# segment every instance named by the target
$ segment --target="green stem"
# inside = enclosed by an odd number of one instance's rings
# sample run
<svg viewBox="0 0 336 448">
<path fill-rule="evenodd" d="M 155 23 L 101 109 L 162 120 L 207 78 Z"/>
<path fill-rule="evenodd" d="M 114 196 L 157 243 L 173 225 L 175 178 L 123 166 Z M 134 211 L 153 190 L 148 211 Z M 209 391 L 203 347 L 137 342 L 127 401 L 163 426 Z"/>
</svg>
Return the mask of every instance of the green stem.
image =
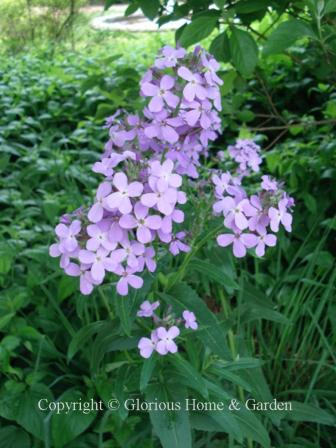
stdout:
<svg viewBox="0 0 336 448">
<path fill-rule="evenodd" d="M 128 350 L 124 350 L 123 352 L 126 358 L 129 362 L 129 363 L 133 363 L 134 362 L 132 358 L 127 351 Z"/>
<path fill-rule="evenodd" d="M 217 289 L 218 293 L 222 306 L 224 318 L 228 320 L 230 312 L 230 307 L 222 289 L 218 288 Z M 228 336 L 229 346 L 231 353 L 232 358 L 234 361 L 237 357 L 237 352 L 234 333 L 233 333 L 232 329 L 228 329 Z M 240 400 L 243 402 L 245 401 L 245 397 L 243 388 L 240 386 L 238 386 L 237 389 Z M 252 439 L 248 438 L 247 443 L 249 448 L 253 448 L 253 443 Z"/>
<path fill-rule="evenodd" d="M 110 307 L 107 299 L 104 292 L 103 292 L 101 288 L 98 288 L 99 295 L 100 295 L 102 299 L 106 309 L 107 309 L 108 314 L 111 320 L 115 319 L 114 318 L 114 317 L 111 307 Z"/>
<path fill-rule="evenodd" d="M 205 245 L 210 238 L 214 236 L 217 232 L 223 228 L 223 227 L 222 223 L 221 225 L 217 227 L 211 231 L 192 248 L 190 252 L 187 253 L 176 275 L 171 282 L 170 281 L 165 289 L 165 291 L 166 291 L 170 290 L 175 284 L 182 280 L 185 274 L 186 269 L 194 255 Z"/>
<path fill-rule="evenodd" d="M 58 314 L 63 325 L 70 335 L 73 337 L 76 333 L 71 324 L 63 312 L 59 305 L 44 285 L 40 286 L 48 298 L 55 310 Z"/>
</svg>

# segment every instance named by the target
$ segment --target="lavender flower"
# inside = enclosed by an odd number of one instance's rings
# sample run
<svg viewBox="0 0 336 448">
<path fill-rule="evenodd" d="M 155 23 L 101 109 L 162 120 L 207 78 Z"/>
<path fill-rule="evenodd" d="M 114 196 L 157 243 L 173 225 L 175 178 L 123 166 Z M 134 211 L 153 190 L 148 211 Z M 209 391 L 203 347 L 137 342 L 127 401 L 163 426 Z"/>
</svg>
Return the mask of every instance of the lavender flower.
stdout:
<svg viewBox="0 0 336 448">
<path fill-rule="evenodd" d="M 137 313 L 137 316 L 140 317 L 152 317 L 155 310 L 156 309 L 159 307 L 160 303 L 159 301 L 158 301 L 151 303 L 147 300 L 140 305 L 140 309 Z"/>
<path fill-rule="evenodd" d="M 171 92 L 171 90 L 175 84 L 175 79 L 168 75 L 164 75 L 161 80 L 159 85 L 155 85 L 149 82 L 143 83 L 141 87 L 143 95 L 152 97 L 148 107 L 151 112 L 160 112 L 164 107 L 165 103 L 172 108 L 176 108 L 179 102 L 179 97 Z"/>
<path fill-rule="evenodd" d="M 184 243 L 183 240 L 184 240 L 186 236 L 186 232 L 178 232 L 174 237 L 170 243 L 169 247 L 169 251 L 174 255 L 176 255 L 180 253 L 181 252 L 188 252 L 191 250 L 190 246 Z"/>
<path fill-rule="evenodd" d="M 182 184 L 182 177 L 175 172 L 174 162 L 170 160 L 159 161 L 154 158 L 147 161 L 138 154 L 134 161 L 133 152 L 127 150 L 129 154 L 119 159 L 112 151 L 107 158 L 115 159 L 113 176 L 99 185 L 96 195 L 96 202 L 93 207 L 68 216 L 68 225 L 61 223 L 56 228 L 58 242 L 50 247 L 50 256 L 61 258 L 60 264 L 68 275 L 80 277 L 80 289 L 85 294 L 91 293 L 95 285 L 102 283 L 107 273 L 112 273 L 116 278 L 116 290 L 121 295 L 127 295 L 130 288 L 142 288 L 143 280 L 139 274 L 145 270 L 154 272 L 156 268 L 156 252 L 151 244 L 157 239 L 166 244 L 171 243 L 174 223 L 183 223 L 184 213 L 176 207 L 186 202 L 186 195 L 179 189 Z"/>
<path fill-rule="evenodd" d="M 196 321 L 196 317 L 194 313 L 190 311 L 186 310 L 184 310 L 182 316 L 183 314 L 183 318 L 185 321 L 185 328 L 190 328 L 194 330 L 198 329 L 198 325 Z"/>
<path fill-rule="evenodd" d="M 155 330 L 151 332 L 151 337 L 150 339 L 145 337 L 141 338 L 138 344 L 138 347 L 140 351 L 141 356 L 146 359 L 150 357 L 155 349 L 156 349 L 158 341 L 157 331 Z"/>
<path fill-rule="evenodd" d="M 187 329 L 191 328 L 195 331 L 198 327 L 195 314 L 191 311 L 185 310 L 182 315 L 183 319 L 177 317 L 172 313 L 172 309 L 169 305 L 164 315 L 160 317 L 153 312 L 158 308 L 160 303 L 158 301 L 151 303 L 147 300 L 141 304 L 140 309 L 136 314 L 140 317 L 151 317 L 156 328 L 152 330 L 150 339 L 145 337 L 140 339 L 138 345 L 141 357 L 148 358 L 152 355 L 155 350 L 159 355 L 164 356 L 170 353 L 175 353 L 179 350 L 175 340 L 180 334 L 180 330 L 178 327 L 184 319 L 184 327 Z"/>
<path fill-rule="evenodd" d="M 238 139 L 234 145 L 229 146 L 228 151 L 230 155 L 239 165 L 238 172 L 243 176 L 248 175 L 250 171 L 257 172 L 259 171 L 259 165 L 261 164 L 262 160 L 260 156 L 260 147 L 251 140 L 245 139 Z"/>
<path fill-rule="evenodd" d="M 272 207 L 270 207 L 268 214 L 268 215 L 270 219 L 270 226 L 273 232 L 278 232 L 280 223 L 283 225 L 288 232 L 291 232 L 292 228 L 291 229 L 292 221 L 292 216 L 288 213 L 287 208 L 287 199 L 283 199 L 279 201 L 278 208 Z"/>
<path fill-rule="evenodd" d="M 215 186 L 215 202 L 213 206 L 214 215 L 224 215 L 224 225 L 228 232 L 219 234 L 216 241 L 222 248 L 233 244 L 233 254 L 239 258 L 244 257 L 249 249 L 255 247 L 257 256 L 264 256 L 266 246 L 273 247 L 276 243 L 276 236 L 267 232 L 268 225 L 273 232 L 278 232 L 280 223 L 284 226 L 287 231 L 291 232 L 292 217 L 289 211 L 295 202 L 282 189 L 278 182 L 266 175 L 262 176 L 262 180 L 259 191 L 249 197 L 242 184 L 242 179 L 248 174 L 249 170 L 258 171 L 261 160 L 259 153 L 259 147 L 249 140 L 239 140 L 233 145 L 229 146 L 228 150 L 230 154 L 240 165 L 235 176 L 229 173 L 215 174 L 211 178 Z"/>
<path fill-rule="evenodd" d="M 217 242 L 219 246 L 224 247 L 229 246 L 227 245 L 233 244 L 233 254 L 238 258 L 244 257 L 246 254 L 246 249 L 254 247 L 257 243 L 257 238 L 255 234 L 249 233 L 242 233 L 238 232 L 234 234 L 220 234 L 217 238 Z"/>
<path fill-rule="evenodd" d="M 188 101 L 193 101 L 196 97 L 201 100 L 205 100 L 207 96 L 207 92 L 203 85 L 203 81 L 201 75 L 197 73 L 192 73 L 187 67 L 183 66 L 177 70 L 178 75 L 185 80 L 188 81 L 183 90 L 183 94 L 184 98 Z"/>
<path fill-rule="evenodd" d="M 173 326 L 167 330 L 163 327 L 159 327 L 156 331 L 156 334 L 159 340 L 156 346 L 156 350 L 159 354 L 164 355 L 168 353 L 175 353 L 179 350 L 174 340 L 180 333 L 180 331 L 177 326 Z"/>
<path fill-rule="evenodd" d="M 110 209 L 118 209 L 120 213 L 125 214 L 130 213 L 132 209 L 132 206 L 130 198 L 139 197 L 143 190 L 143 185 L 139 182 L 133 182 L 129 184 L 127 177 L 124 173 L 120 172 L 115 174 L 113 180 L 113 184 L 117 191 L 110 194 L 106 199 L 107 204 Z"/>
</svg>

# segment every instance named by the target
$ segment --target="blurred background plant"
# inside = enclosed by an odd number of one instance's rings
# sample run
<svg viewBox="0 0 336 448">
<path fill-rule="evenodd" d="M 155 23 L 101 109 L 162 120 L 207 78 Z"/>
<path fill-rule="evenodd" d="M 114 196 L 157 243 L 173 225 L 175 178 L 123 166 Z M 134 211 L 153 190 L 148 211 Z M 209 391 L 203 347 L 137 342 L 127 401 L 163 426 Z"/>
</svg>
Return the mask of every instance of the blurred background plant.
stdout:
<svg viewBox="0 0 336 448">
<path fill-rule="evenodd" d="M 79 14 L 79 8 L 85 4 L 86 0 L 3 0 L 0 5 L 0 21 L 1 39 L 2 45 L 5 45 L 9 51 L 16 52 L 21 50 L 28 45 L 40 44 L 43 42 L 48 42 L 53 45 L 65 40 L 71 40 L 74 46 L 74 26 Z"/>
<path fill-rule="evenodd" d="M 88 298 L 79 295 L 77 281 L 63 276 L 47 253 L 58 215 L 75 209 L 91 196 L 99 180 L 89 171 L 107 139 L 102 120 L 119 108 L 137 112 L 139 80 L 161 46 L 174 43 L 174 32 L 135 33 L 92 30 L 90 20 L 103 13 L 103 7 L 90 9 L 76 1 L 72 16 L 70 1 L 25 2 L 5 0 L 0 3 L 0 210 L 0 448 L 54 447 L 59 448 L 170 447 L 269 446 L 280 448 L 335 447 L 335 342 L 336 338 L 335 301 L 335 215 L 336 159 L 335 1 L 202 1 L 168 2 L 152 0 L 131 2 L 127 14 L 140 8 L 147 17 L 162 21 L 184 17 L 192 21 L 176 34 L 186 45 L 198 42 L 215 52 L 222 65 L 223 134 L 210 149 L 213 157 L 238 137 L 255 137 L 264 149 L 264 170 L 285 181 L 290 194 L 296 198 L 293 235 L 280 235 L 280 244 L 263 259 L 251 257 L 242 264 L 235 263 L 226 251 L 210 246 L 203 248 L 186 273 L 185 282 L 178 285 L 167 299 L 194 306 L 203 326 L 214 327 L 216 345 L 204 329 L 199 339 L 187 339 L 182 363 L 143 364 L 135 347 L 141 330 L 135 318 L 135 311 L 148 292 L 120 300 L 108 287 Z M 114 413 L 62 416 L 43 414 L 36 409 L 36 400 L 42 396 L 72 400 L 94 397 L 106 401 L 113 395 L 121 401 L 131 396 L 150 399 L 163 392 L 173 397 L 176 392 L 203 400 L 205 391 L 221 400 L 240 393 L 267 401 L 272 397 L 301 403 L 291 415 L 265 413 L 252 417 L 227 414 L 183 414 L 176 421 L 167 414 L 119 411 Z M 177 269 L 183 257 L 175 265 L 161 264 L 157 292 L 171 272 Z"/>
</svg>

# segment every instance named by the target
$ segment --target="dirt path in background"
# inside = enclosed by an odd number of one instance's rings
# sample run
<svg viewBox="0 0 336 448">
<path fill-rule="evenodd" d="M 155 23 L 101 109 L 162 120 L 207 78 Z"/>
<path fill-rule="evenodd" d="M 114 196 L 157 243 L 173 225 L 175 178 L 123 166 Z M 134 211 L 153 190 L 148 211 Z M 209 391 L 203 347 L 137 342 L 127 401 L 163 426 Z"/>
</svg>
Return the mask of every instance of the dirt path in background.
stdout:
<svg viewBox="0 0 336 448">
<path fill-rule="evenodd" d="M 133 15 L 125 18 L 124 13 L 128 5 L 113 5 L 108 11 L 104 12 L 102 7 L 97 6 L 81 8 L 84 13 L 97 13 L 102 12 L 101 16 L 93 18 L 90 23 L 92 27 L 97 30 L 116 31 L 141 32 L 155 32 L 175 30 L 187 22 L 184 20 L 180 20 L 168 23 L 159 28 L 156 23 L 146 18 L 141 12 L 141 10 L 136 11 Z"/>
</svg>

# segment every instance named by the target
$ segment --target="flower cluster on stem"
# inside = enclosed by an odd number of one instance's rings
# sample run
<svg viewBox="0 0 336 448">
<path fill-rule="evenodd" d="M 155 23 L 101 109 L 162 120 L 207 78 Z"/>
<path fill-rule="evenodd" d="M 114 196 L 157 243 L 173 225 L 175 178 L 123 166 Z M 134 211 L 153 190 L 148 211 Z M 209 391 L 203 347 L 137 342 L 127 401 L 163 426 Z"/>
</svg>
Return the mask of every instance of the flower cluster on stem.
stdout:
<svg viewBox="0 0 336 448">
<path fill-rule="evenodd" d="M 291 211 L 294 204 L 293 198 L 289 197 L 280 183 L 266 175 L 262 176 L 262 180 L 255 194 L 249 195 L 243 185 L 243 179 L 252 172 L 259 172 L 259 166 L 262 160 L 260 156 L 260 147 L 250 140 L 238 140 L 235 144 L 229 146 L 228 153 L 239 165 L 234 174 L 227 172 L 218 172 L 211 177 L 214 185 L 215 199 L 213 206 L 214 215 L 223 215 L 226 232 L 217 236 L 217 244 L 223 247 L 232 245 L 234 257 L 240 258 L 246 255 L 248 249 L 255 248 L 256 255 L 262 257 L 265 253 L 265 248 L 275 246 L 277 241 L 276 234 L 279 230 L 280 223 L 288 233 L 292 231 L 292 218 Z"/>
<path fill-rule="evenodd" d="M 159 301 L 151 303 L 147 300 L 141 304 L 140 309 L 137 314 L 138 317 L 152 318 L 155 327 L 151 332 L 150 337 L 143 337 L 139 340 L 138 347 L 140 354 L 143 358 L 149 358 L 155 352 L 162 356 L 166 355 L 169 353 L 175 353 L 179 350 L 175 340 L 180 334 L 179 326 L 183 323 L 185 328 L 195 330 L 199 327 L 194 313 L 188 310 L 184 310 L 182 314 L 182 318 L 176 318 L 174 314 L 171 313 L 171 309 L 168 309 L 167 313 L 161 318 L 153 312 L 161 305 Z"/>
</svg>

